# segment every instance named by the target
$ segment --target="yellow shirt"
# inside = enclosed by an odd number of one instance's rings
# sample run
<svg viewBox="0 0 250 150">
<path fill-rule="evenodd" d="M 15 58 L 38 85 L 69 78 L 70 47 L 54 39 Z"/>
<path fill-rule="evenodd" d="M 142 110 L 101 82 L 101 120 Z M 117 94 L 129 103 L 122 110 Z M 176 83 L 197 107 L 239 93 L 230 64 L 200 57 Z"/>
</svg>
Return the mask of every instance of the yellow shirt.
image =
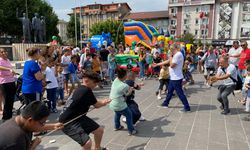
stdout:
<svg viewBox="0 0 250 150">
<path fill-rule="evenodd" d="M 169 77 L 169 72 L 168 67 L 165 69 L 162 68 L 160 71 L 159 79 L 168 79 Z"/>
</svg>

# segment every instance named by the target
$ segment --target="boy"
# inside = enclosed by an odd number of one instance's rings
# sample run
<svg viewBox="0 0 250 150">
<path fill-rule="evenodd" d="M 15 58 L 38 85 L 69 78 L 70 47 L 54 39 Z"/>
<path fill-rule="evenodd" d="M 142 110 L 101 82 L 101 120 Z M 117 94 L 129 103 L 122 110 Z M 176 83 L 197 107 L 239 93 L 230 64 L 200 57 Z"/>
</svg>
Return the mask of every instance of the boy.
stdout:
<svg viewBox="0 0 250 150">
<path fill-rule="evenodd" d="M 77 76 L 77 65 L 78 67 L 77 62 L 77 57 L 78 56 L 74 55 L 71 57 L 71 61 L 68 67 L 68 68 L 70 75 L 70 81 L 72 85 L 70 89 L 69 96 L 70 96 L 75 88 L 75 83 L 77 83 L 79 88 L 80 84 L 80 82 L 78 77 Z"/>
<path fill-rule="evenodd" d="M 65 89 L 68 94 L 68 91 L 69 93 L 68 88 L 69 75 L 68 66 L 69 64 L 71 59 L 70 54 L 71 56 L 71 52 L 70 48 L 65 48 L 64 51 L 64 53 L 62 57 L 61 58 L 61 64 L 62 64 L 64 68 L 62 73 L 65 77 Z"/>
<path fill-rule="evenodd" d="M 70 137 L 75 141 L 81 145 L 84 150 L 91 150 L 92 146 L 92 142 L 89 136 L 90 133 L 94 134 L 94 138 L 95 144 L 94 149 L 102 150 L 106 150 L 106 148 L 101 148 L 101 142 L 104 130 L 102 127 L 101 127 L 94 121 L 88 117 L 86 115 L 89 110 L 89 109 L 92 104 L 95 108 L 99 108 L 108 104 L 111 101 L 108 99 L 97 101 L 92 91 L 97 85 L 100 81 L 100 78 L 98 74 L 93 72 L 94 71 L 88 71 L 83 74 L 83 85 L 82 85 L 77 89 L 74 92 L 71 99 L 68 100 L 67 105 L 65 111 L 61 114 L 59 118 L 59 122 L 65 123 L 83 114 L 86 114 L 72 122 L 64 127 L 63 132 Z"/>
<path fill-rule="evenodd" d="M 134 125 L 138 120 L 143 121 L 145 121 L 145 118 L 142 116 L 140 111 L 139 108 L 138 104 L 134 101 L 135 94 L 135 90 L 133 90 L 131 94 L 126 97 L 126 102 L 132 113 L 133 123 Z M 125 83 L 129 86 L 137 90 L 139 90 L 142 88 L 140 87 L 144 85 L 143 83 L 140 84 L 136 84 L 135 81 L 136 77 L 135 73 L 131 72 L 128 72 L 127 79 L 126 81 L 125 79 Z M 126 118 L 123 118 L 123 121 L 126 122 Z"/>
<path fill-rule="evenodd" d="M 160 85 L 159 86 L 158 91 L 156 91 L 156 95 L 158 100 L 162 99 L 161 98 L 161 94 L 163 90 L 163 86 L 165 85 L 166 86 L 166 90 L 168 89 L 169 79 L 169 72 L 168 65 L 163 65 L 160 71 L 159 80 Z"/>
<path fill-rule="evenodd" d="M 47 96 L 48 102 L 48 107 L 52 113 L 56 113 L 58 112 L 56 108 L 56 91 L 58 87 L 58 83 L 56 78 L 55 73 L 54 61 L 51 58 L 48 62 L 45 72 L 46 74 L 46 82 L 49 82 L 46 87 Z"/>
<path fill-rule="evenodd" d="M 65 104 L 64 97 L 64 77 L 62 73 L 63 69 L 63 67 L 59 65 L 57 68 L 57 72 L 56 74 L 58 85 L 57 91 L 57 95 L 58 105 L 61 106 L 59 105 L 63 105 Z M 60 102 L 59 100 L 60 97 Z"/>
</svg>

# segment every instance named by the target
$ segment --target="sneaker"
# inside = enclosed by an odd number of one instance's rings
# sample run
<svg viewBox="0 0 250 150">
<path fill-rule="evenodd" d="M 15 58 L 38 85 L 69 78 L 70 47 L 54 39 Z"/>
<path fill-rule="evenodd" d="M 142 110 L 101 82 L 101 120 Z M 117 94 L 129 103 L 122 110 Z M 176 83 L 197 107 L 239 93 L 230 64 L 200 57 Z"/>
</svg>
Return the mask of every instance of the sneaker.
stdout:
<svg viewBox="0 0 250 150">
<path fill-rule="evenodd" d="M 123 118 L 122 119 L 122 120 L 125 124 L 126 122 L 126 117 L 125 117 Z"/>
<path fill-rule="evenodd" d="M 135 130 L 131 131 L 133 132 L 129 132 L 128 136 L 129 134 L 129 136 L 134 135 L 138 132 Z"/>
<path fill-rule="evenodd" d="M 181 113 L 190 113 L 192 111 L 190 110 L 182 109 L 178 111 Z"/>
<path fill-rule="evenodd" d="M 158 100 L 162 100 L 161 99 L 160 93 L 157 97 Z"/>
<path fill-rule="evenodd" d="M 158 107 L 163 108 L 169 108 L 169 107 L 163 104 L 159 105 L 158 106 Z"/>
<path fill-rule="evenodd" d="M 230 110 L 224 110 L 220 113 L 223 115 L 227 115 L 230 114 Z"/>
<path fill-rule="evenodd" d="M 222 110 L 224 110 L 224 106 L 222 104 L 219 108 Z"/>
<path fill-rule="evenodd" d="M 120 126 L 119 128 L 115 128 L 114 131 L 118 131 L 124 129 L 124 126 Z"/>
<path fill-rule="evenodd" d="M 146 120 L 142 115 L 139 120 L 140 121 L 146 121 Z"/>
</svg>

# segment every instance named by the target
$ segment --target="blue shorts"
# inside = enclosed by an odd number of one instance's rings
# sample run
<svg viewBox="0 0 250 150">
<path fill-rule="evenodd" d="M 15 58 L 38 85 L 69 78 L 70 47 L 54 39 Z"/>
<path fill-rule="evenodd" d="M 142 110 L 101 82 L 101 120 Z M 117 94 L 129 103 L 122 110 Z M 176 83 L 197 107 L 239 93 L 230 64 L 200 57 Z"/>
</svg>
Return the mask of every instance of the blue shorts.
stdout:
<svg viewBox="0 0 250 150">
<path fill-rule="evenodd" d="M 64 74 L 64 79 L 65 81 L 69 81 L 69 75 L 71 74 L 67 73 L 69 74 Z"/>
</svg>

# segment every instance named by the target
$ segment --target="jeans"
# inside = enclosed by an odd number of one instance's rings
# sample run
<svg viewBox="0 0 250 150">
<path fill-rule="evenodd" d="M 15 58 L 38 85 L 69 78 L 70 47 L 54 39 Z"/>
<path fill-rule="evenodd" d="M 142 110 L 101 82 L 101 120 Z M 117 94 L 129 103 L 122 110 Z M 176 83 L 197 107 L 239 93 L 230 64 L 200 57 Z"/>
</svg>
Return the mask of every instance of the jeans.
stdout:
<svg viewBox="0 0 250 150">
<path fill-rule="evenodd" d="M 167 106 L 168 106 L 171 99 L 173 95 L 174 90 L 175 90 L 179 98 L 183 104 L 184 105 L 184 109 L 188 111 L 190 110 L 190 107 L 187 99 L 185 95 L 184 94 L 182 87 L 182 79 L 178 80 L 170 80 L 168 88 L 168 91 L 167 96 L 165 100 L 162 105 Z"/>
<path fill-rule="evenodd" d="M 1 84 L 4 98 L 5 100 L 4 104 L 3 115 L 2 119 L 5 120 L 12 118 L 12 112 L 14 101 L 16 89 L 15 82 L 10 82 L 12 83 L 7 83 Z"/>
<path fill-rule="evenodd" d="M 189 70 L 189 71 L 191 74 L 197 69 L 197 65 L 195 64 L 191 64 Z"/>
<path fill-rule="evenodd" d="M 56 100 L 61 99 L 59 100 L 64 100 L 64 88 L 57 88 L 56 99 Z"/>
<path fill-rule="evenodd" d="M 246 105 L 246 109 L 245 109 L 247 112 L 250 111 L 250 90 L 247 90 L 247 98 Z"/>
<path fill-rule="evenodd" d="M 109 76 L 111 81 L 114 81 L 115 77 L 115 69 L 109 68 Z"/>
<path fill-rule="evenodd" d="M 133 121 L 132 114 L 129 108 L 128 107 L 123 110 L 121 111 L 115 111 L 115 115 L 114 119 L 115 123 L 115 128 L 118 129 L 121 125 L 120 126 L 120 121 L 121 115 L 122 115 L 126 117 L 126 121 L 127 127 L 129 132 L 132 132 L 134 130 Z"/>
<path fill-rule="evenodd" d="M 139 66 L 140 70 L 139 75 L 140 78 L 144 78 L 145 74 L 145 63 L 143 62 L 139 62 Z"/>
<path fill-rule="evenodd" d="M 221 103 L 224 109 L 224 110 L 228 111 L 229 109 L 228 95 L 230 95 L 234 90 L 236 85 L 234 84 L 232 85 L 220 85 L 218 89 L 219 89 L 219 92 L 217 96 L 217 100 Z"/>
<path fill-rule="evenodd" d="M 47 94 L 48 104 L 48 108 L 51 109 L 56 109 L 56 92 L 57 88 L 53 88 L 51 89 L 47 89 Z"/>
<path fill-rule="evenodd" d="M 26 106 L 27 105 L 31 102 L 36 101 L 41 101 L 41 98 L 42 94 L 40 93 L 25 93 L 23 94 L 24 96 Z"/>
</svg>

